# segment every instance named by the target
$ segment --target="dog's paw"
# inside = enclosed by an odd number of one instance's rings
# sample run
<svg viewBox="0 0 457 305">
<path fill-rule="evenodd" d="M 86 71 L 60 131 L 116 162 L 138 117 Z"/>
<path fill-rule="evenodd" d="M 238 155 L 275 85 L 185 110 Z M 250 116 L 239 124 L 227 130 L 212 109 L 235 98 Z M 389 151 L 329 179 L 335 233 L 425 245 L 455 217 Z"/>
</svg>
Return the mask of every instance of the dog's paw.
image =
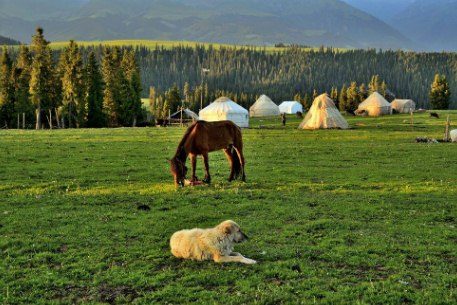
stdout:
<svg viewBox="0 0 457 305">
<path fill-rule="evenodd" d="M 248 264 L 255 264 L 258 262 L 252 259 L 246 258 L 244 258 L 243 261 L 243 263 Z"/>
</svg>

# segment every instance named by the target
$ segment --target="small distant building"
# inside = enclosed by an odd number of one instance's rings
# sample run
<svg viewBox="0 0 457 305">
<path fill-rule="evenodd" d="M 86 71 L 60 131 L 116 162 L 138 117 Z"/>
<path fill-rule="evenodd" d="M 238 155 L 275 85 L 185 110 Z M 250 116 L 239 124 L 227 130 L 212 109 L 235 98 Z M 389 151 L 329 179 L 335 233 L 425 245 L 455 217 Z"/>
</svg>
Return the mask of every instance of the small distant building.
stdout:
<svg viewBox="0 0 457 305">
<path fill-rule="evenodd" d="M 170 115 L 169 119 L 168 117 L 170 123 L 172 124 L 177 123 L 190 123 L 196 121 L 200 120 L 199 119 L 198 115 L 189 109 L 185 108 L 187 109 L 182 109 Z"/>
<path fill-rule="evenodd" d="M 216 121 L 229 120 L 233 122 L 237 125 L 242 128 L 249 128 L 249 111 L 239 105 L 226 97 L 220 97 L 199 112 L 199 116 L 200 120 L 211 121 Z"/>
<path fill-rule="evenodd" d="M 251 117 L 260 117 L 275 116 L 279 116 L 280 114 L 280 110 L 278 106 L 267 96 L 265 95 L 261 95 L 257 100 L 249 109 L 250 118 Z"/>
<path fill-rule="evenodd" d="M 410 113 L 415 111 L 416 107 L 416 105 L 414 101 L 410 99 L 395 99 L 395 100 L 391 102 L 391 104 L 392 110 L 393 110 L 397 113 Z"/>
<path fill-rule="evenodd" d="M 347 122 L 336 107 L 332 99 L 326 94 L 321 94 L 314 100 L 312 105 L 309 110 L 302 122 L 299 126 L 299 129 L 329 129 L 333 128 L 344 129 L 350 128 Z"/>
<path fill-rule="evenodd" d="M 374 92 L 364 101 L 358 106 L 358 112 L 362 113 L 364 112 L 369 116 L 375 116 L 388 115 L 392 114 L 392 109 L 390 104 L 382 95 L 377 92 Z"/>
<path fill-rule="evenodd" d="M 281 113 L 291 114 L 295 114 L 298 112 L 304 113 L 303 112 L 303 107 L 299 102 L 295 101 L 284 101 L 279 105 L 279 109 Z"/>
</svg>

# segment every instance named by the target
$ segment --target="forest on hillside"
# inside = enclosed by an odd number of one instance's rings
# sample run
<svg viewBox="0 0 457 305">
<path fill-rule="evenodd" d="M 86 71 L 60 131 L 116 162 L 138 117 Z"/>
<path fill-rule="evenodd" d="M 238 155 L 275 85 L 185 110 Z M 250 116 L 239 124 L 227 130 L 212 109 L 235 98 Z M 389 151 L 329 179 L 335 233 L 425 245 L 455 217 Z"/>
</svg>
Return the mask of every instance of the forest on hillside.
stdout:
<svg viewBox="0 0 457 305">
<path fill-rule="evenodd" d="M 278 103 L 285 100 L 291 100 L 299 94 L 302 98 L 306 95 L 312 97 L 315 89 L 317 93 L 331 92 L 332 88 L 348 87 L 354 82 L 368 86 L 373 75 L 379 75 L 379 80 L 384 80 L 389 91 L 397 98 L 412 98 L 421 108 L 430 108 L 428 94 L 436 73 L 446 75 L 452 94 L 450 108 L 457 108 L 457 53 L 420 53 L 400 51 L 362 50 L 352 50 L 342 51 L 331 48 L 321 48 L 315 51 L 291 47 L 282 52 L 270 52 L 260 49 L 246 48 L 176 47 L 169 49 L 158 48 L 151 50 L 139 47 L 136 51 L 141 71 L 144 97 L 148 94 L 147 89 L 152 86 L 158 91 L 162 92 L 175 85 L 183 90 L 186 83 L 197 91 L 202 79 L 202 68 L 209 69 L 204 78 L 209 96 L 204 99 L 206 104 L 222 93 L 234 97 L 245 107 L 255 102 L 255 97 L 265 93 Z"/>
<path fill-rule="evenodd" d="M 280 51 L 249 47 L 218 47 L 199 45 L 195 47 L 179 46 L 168 48 L 157 46 L 151 49 L 144 47 L 120 47 L 110 48 L 101 46 L 79 47 L 73 41 L 64 50 L 51 50 L 42 37 L 45 58 L 49 53 L 49 88 L 38 92 L 56 91 L 54 95 L 44 98 L 49 100 L 44 109 L 55 112 L 55 117 L 67 115 L 67 125 L 72 125 L 72 117 L 81 119 L 79 127 L 100 126 L 131 126 L 138 119 L 152 118 L 138 108 L 139 96 L 150 99 L 150 111 L 156 119 L 165 117 L 183 105 L 197 111 L 220 96 L 226 96 L 248 109 L 261 94 L 266 94 L 278 104 L 285 100 L 298 100 L 307 109 L 316 95 L 327 92 L 341 110 L 352 111 L 373 91 L 378 91 L 389 100 L 394 98 L 413 99 L 419 108 L 431 109 L 429 97 L 431 86 L 437 74 L 446 79 L 451 93 L 449 108 L 457 109 L 457 53 L 421 53 L 386 50 L 342 50 L 331 48 L 307 49 L 294 46 L 285 47 Z M 16 109 L 20 100 L 25 105 L 34 99 L 28 93 L 32 83 L 17 83 L 22 79 L 19 75 L 32 73 L 32 79 L 38 80 L 29 69 L 40 65 L 25 58 L 37 58 L 36 45 L 29 55 L 23 45 L 20 50 L 12 48 L 2 50 L 2 71 L 10 71 L 1 76 L 1 103 L 1 113 L 6 126 L 14 125 L 17 116 L 23 112 Z M 92 112 L 88 111 L 87 96 L 96 96 L 96 106 L 104 111 L 99 115 L 104 123 L 96 122 L 88 124 Z M 15 95 L 11 90 L 20 85 L 24 94 Z M 96 76 L 92 81 L 88 79 L 92 74 L 87 71 L 89 63 Z M 28 121 L 33 119 L 32 107 L 27 106 Z M 91 82 L 100 83 L 93 90 L 89 87 Z M 74 59 L 69 60 L 66 53 L 73 54 Z M 126 67 L 131 70 L 136 72 L 124 71 Z M 65 86 L 71 88 L 65 93 Z M 65 109 L 74 104 L 80 105 Z"/>
</svg>

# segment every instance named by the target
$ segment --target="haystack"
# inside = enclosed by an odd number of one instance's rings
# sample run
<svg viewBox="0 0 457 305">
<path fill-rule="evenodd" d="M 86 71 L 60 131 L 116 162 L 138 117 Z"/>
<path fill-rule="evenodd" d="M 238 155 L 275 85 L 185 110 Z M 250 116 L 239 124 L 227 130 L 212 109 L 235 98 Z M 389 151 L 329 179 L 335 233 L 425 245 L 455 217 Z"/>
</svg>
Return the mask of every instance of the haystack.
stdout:
<svg viewBox="0 0 457 305">
<path fill-rule="evenodd" d="M 326 94 L 321 94 L 314 100 L 312 105 L 310 109 L 305 117 L 299 126 L 299 129 L 328 129 L 333 128 L 346 129 L 350 128 L 347 122 L 336 107 L 332 99 Z"/>
</svg>

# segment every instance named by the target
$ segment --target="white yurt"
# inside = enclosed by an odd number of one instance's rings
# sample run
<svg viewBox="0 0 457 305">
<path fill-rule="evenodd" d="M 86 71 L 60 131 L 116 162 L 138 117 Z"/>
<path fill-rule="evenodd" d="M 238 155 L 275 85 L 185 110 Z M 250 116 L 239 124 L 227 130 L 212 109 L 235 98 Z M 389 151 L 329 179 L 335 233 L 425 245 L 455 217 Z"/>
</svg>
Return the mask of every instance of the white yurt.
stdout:
<svg viewBox="0 0 457 305">
<path fill-rule="evenodd" d="M 457 129 L 454 129 L 450 131 L 450 137 L 452 142 L 457 142 Z"/>
<path fill-rule="evenodd" d="M 299 126 L 299 129 L 328 129 L 333 128 L 346 129 L 350 128 L 347 122 L 336 107 L 332 99 L 328 95 L 324 93 L 315 98 L 315 99 L 307 114 Z"/>
<path fill-rule="evenodd" d="M 302 112 L 303 114 L 303 108 L 301 104 L 299 102 L 295 101 L 284 101 L 279 105 L 279 109 L 281 113 L 292 114 L 294 114 L 298 112 Z"/>
<path fill-rule="evenodd" d="M 369 115 L 367 116 L 376 116 L 387 115 L 392 113 L 392 109 L 390 103 L 385 100 L 383 96 L 377 92 L 374 92 L 364 101 L 358 106 L 358 110 L 359 112 L 364 111 Z"/>
<path fill-rule="evenodd" d="M 200 120 L 211 121 L 216 121 L 229 120 L 233 122 L 242 128 L 249 128 L 249 114 L 248 110 L 247 110 L 226 97 L 220 97 L 199 112 L 199 116 Z"/>
<path fill-rule="evenodd" d="M 398 113 L 410 113 L 415 111 L 416 107 L 416 105 L 414 101 L 410 99 L 395 99 L 395 100 L 391 102 L 392 111 L 393 110 L 394 110 Z"/>
<path fill-rule="evenodd" d="M 182 109 L 170 115 L 169 119 L 183 119 L 195 121 L 199 120 L 199 118 L 197 114 L 190 110 L 191 109 L 185 108 L 187 109 Z"/>
<path fill-rule="evenodd" d="M 260 117 L 275 116 L 279 116 L 280 112 L 279 108 L 269 97 L 265 95 L 261 95 L 257 100 L 249 109 L 250 118 L 251 117 Z"/>
</svg>

